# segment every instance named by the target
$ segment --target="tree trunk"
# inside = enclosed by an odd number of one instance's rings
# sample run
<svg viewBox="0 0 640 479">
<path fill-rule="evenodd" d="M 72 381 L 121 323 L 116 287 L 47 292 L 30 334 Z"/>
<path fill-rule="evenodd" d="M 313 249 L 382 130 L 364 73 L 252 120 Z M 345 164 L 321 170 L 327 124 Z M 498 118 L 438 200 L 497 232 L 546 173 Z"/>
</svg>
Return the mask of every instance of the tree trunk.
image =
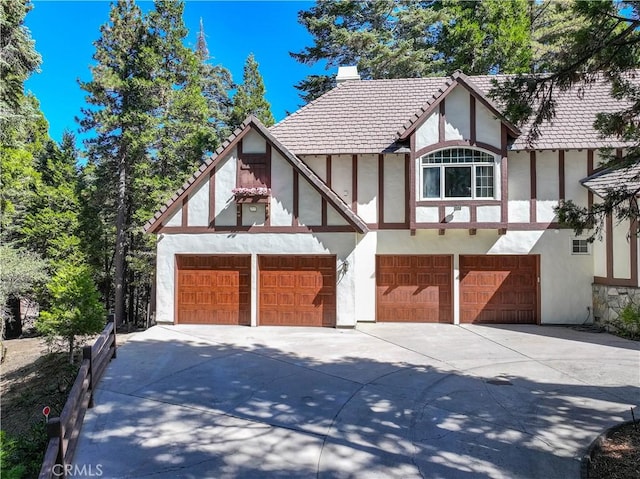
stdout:
<svg viewBox="0 0 640 479">
<path fill-rule="evenodd" d="M 69 364 L 73 365 L 73 361 L 74 345 L 74 336 L 70 336 L 72 337 L 69 337 Z"/>
<path fill-rule="evenodd" d="M 126 233 L 127 194 L 127 185 L 126 154 L 121 154 L 118 167 L 118 200 L 116 222 L 116 239 L 114 259 L 114 267 L 115 303 L 114 308 L 116 325 L 119 326 L 123 324 L 125 312 L 125 265 Z"/>
</svg>

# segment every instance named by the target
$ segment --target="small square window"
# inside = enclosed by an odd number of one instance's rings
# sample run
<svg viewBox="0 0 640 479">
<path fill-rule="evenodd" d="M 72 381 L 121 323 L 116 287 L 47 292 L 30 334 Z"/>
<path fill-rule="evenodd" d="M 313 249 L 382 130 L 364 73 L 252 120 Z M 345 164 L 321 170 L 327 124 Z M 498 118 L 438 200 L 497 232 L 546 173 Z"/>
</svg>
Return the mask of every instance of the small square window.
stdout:
<svg viewBox="0 0 640 479">
<path fill-rule="evenodd" d="M 573 239 L 572 242 L 572 254 L 589 254 L 589 244 L 587 240 L 583 239 Z"/>
</svg>

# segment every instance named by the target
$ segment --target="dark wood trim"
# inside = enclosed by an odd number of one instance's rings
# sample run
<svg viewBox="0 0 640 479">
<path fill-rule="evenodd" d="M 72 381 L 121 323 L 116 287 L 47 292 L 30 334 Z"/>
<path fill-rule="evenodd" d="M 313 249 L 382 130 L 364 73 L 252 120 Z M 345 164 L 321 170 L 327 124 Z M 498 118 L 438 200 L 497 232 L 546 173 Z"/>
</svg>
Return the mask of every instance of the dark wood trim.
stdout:
<svg viewBox="0 0 640 479">
<path fill-rule="evenodd" d="M 410 182 L 410 170 L 411 156 L 408 152 L 405 155 L 404 188 L 405 196 L 405 222 L 408 228 L 410 221 L 410 216 L 411 200 L 409 184 Z"/>
<path fill-rule="evenodd" d="M 438 217 L 440 220 L 440 222 L 444 223 L 445 221 L 446 211 L 445 206 L 440 204 L 439 206 L 438 204 Z"/>
<path fill-rule="evenodd" d="M 237 227 L 241 227 L 244 225 L 242 224 L 243 218 L 243 203 L 237 203 L 236 206 L 237 213 L 236 215 L 236 219 Z"/>
<path fill-rule="evenodd" d="M 444 236 L 446 232 L 446 230 L 444 229 L 440 229 L 439 228 L 438 233 L 440 236 Z"/>
<path fill-rule="evenodd" d="M 215 167 L 210 170 L 209 175 L 209 208 L 208 223 L 209 227 L 215 226 L 215 171 Z"/>
<path fill-rule="evenodd" d="M 351 206 L 353 211 L 357 214 L 358 198 L 357 200 L 358 184 L 358 155 L 353 153 L 352 158 L 352 199 Z"/>
<path fill-rule="evenodd" d="M 164 227 L 157 232 L 167 234 L 184 234 L 223 233 L 250 233 L 254 234 L 267 233 L 303 233 L 326 232 L 348 232 L 352 233 L 356 232 L 355 228 L 351 225 L 335 225 L 331 226 L 313 225 L 300 225 L 296 227 L 290 226 L 263 226 L 259 225 L 235 226 L 223 226 L 219 225 L 214 228 L 203 227 L 190 227 L 186 228 L 178 227 Z"/>
<path fill-rule="evenodd" d="M 297 227 L 299 224 L 299 175 L 298 171 L 294 169 L 293 172 L 293 194 L 292 192 L 293 200 L 292 225 L 292 227 Z"/>
<path fill-rule="evenodd" d="M 384 154 L 378 154 L 378 223 L 383 224 L 384 222 Z"/>
<path fill-rule="evenodd" d="M 235 184 L 237 188 L 239 186 L 240 178 L 241 163 L 241 159 L 243 156 L 243 143 L 241 138 L 238 142 L 237 147 L 236 173 L 236 179 Z"/>
<path fill-rule="evenodd" d="M 510 231 L 538 231 L 562 229 L 568 229 L 556 222 L 546 223 L 513 223 L 491 222 L 452 222 L 448 223 L 438 222 L 432 222 L 426 223 L 416 223 L 416 229 L 469 229 L 471 228 L 480 230 L 483 229 L 507 229 Z"/>
<path fill-rule="evenodd" d="M 427 223 L 416 223 L 416 229 L 467 229 L 471 228 L 480 229 L 492 229 L 505 228 L 509 226 L 509 229 L 513 229 L 509 225 L 499 222 L 482 223 L 456 222 L 451 222 L 447 223 L 441 222 L 437 223 L 433 222 Z"/>
<path fill-rule="evenodd" d="M 537 211 L 536 207 L 537 195 L 537 182 L 536 159 L 536 151 L 530 151 L 530 223 L 537 223 Z"/>
<path fill-rule="evenodd" d="M 409 178 L 409 227 L 411 231 L 411 235 L 415 235 L 416 223 L 416 170 L 417 154 L 415 148 L 415 142 L 416 138 L 414 133 L 410 138 L 410 147 Z"/>
<path fill-rule="evenodd" d="M 469 206 L 470 222 L 473 223 L 477 223 L 477 208 L 475 205 L 471 205 Z"/>
<path fill-rule="evenodd" d="M 608 278 L 614 278 L 614 274 L 613 263 L 614 259 L 613 244 L 613 218 L 611 214 L 607 214 L 605 222 L 606 226 L 605 238 L 606 258 L 606 272 Z"/>
<path fill-rule="evenodd" d="M 634 284 L 635 287 L 638 287 L 638 223 L 638 219 L 634 218 L 630 223 L 630 251 L 631 273 L 631 280 Z"/>
<path fill-rule="evenodd" d="M 331 174 L 332 156 L 327 154 L 325 162 L 325 178 L 326 176 L 325 182 L 330 189 L 331 187 Z M 322 200 L 321 221 L 323 226 L 327 226 L 328 222 L 328 206 L 326 198 L 323 197 Z"/>
<path fill-rule="evenodd" d="M 594 150 L 590 149 L 587 152 L 587 176 L 591 176 L 594 171 Z M 593 206 L 594 200 L 594 196 L 593 192 L 589 190 L 588 193 L 588 209 L 591 210 Z"/>
<path fill-rule="evenodd" d="M 477 229 L 475 228 L 470 228 L 469 231 L 469 235 L 472 236 L 476 235 L 477 231 Z"/>
<path fill-rule="evenodd" d="M 614 224 L 613 217 L 610 213 L 606 218 L 605 223 L 605 237 L 606 277 L 594 277 L 594 283 L 599 284 L 615 286 L 623 286 L 638 287 L 638 236 L 637 234 L 638 220 L 634 218 L 630 223 L 629 250 L 630 272 L 630 278 L 616 278 L 614 275 L 614 247 L 613 243 L 614 229 Z"/>
<path fill-rule="evenodd" d="M 497 206 L 501 205 L 501 200 L 482 200 L 462 199 L 452 200 L 454 199 L 440 200 L 435 199 L 433 200 L 425 200 L 417 201 L 416 204 L 418 206 L 454 206 Z"/>
<path fill-rule="evenodd" d="M 183 198 L 182 202 L 181 215 L 181 226 L 184 228 L 188 227 L 188 223 L 189 203 L 189 197 L 188 195 Z"/>
<path fill-rule="evenodd" d="M 477 126 L 476 111 L 476 100 L 474 95 L 470 94 L 469 96 L 470 102 L 469 107 L 470 105 L 470 137 L 469 139 L 471 143 L 476 143 L 477 132 L 476 131 Z"/>
<path fill-rule="evenodd" d="M 535 255 L 536 259 L 536 272 L 537 276 L 536 280 L 537 286 L 536 298 L 537 302 L 536 309 L 536 324 L 539 325 L 541 324 L 541 281 L 541 254 Z"/>
<path fill-rule="evenodd" d="M 498 234 L 499 236 L 506 235 L 507 231 L 507 228 L 499 228 L 498 230 Z"/>
<path fill-rule="evenodd" d="M 439 112 L 438 133 L 439 143 L 444 143 L 446 138 L 445 134 L 446 116 L 445 100 L 444 98 L 440 101 L 439 108 Z"/>
<path fill-rule="evenodd" d="M 558 164 L 559 198 L 561 201 L 565 199 L 565 150 L 559 150 L 558 155 Z"/>
<path fill-rule="evenodd" d="M 594 276 L 593 282 L 596 284 L 610 286 L 633 287 L 638 287 L 637 282 L 631 279 L 622 279 L 610 278 Z"/>
<path fill-rule="evenodd" d="M 450 148 L 460 147 L 484 149 L 496 155 L 503 155 L 502 149 L 486 143 L 480 142 L 472 142 L 464 139 L 462 140 L 454 140 L 442 141 L 422 148 L 416 153 L 416 157 L 421 157 L 433 151 Z"/>
<path fill-rule="evenodd" d="M 502 122 L 501 127 L 501 184 L 501 222 L 506 223 L 508 222 L 508 198 L 509 200 L 508 191 L 508 133 L 506 125 Z"/>
</svg>

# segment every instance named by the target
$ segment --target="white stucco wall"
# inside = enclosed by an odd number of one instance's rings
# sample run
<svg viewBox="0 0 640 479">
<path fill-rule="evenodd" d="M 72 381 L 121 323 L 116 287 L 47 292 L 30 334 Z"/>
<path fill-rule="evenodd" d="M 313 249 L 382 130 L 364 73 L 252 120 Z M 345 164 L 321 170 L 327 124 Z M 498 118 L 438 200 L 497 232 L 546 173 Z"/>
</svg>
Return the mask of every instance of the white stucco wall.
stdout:
<svg viewBox="0 0 640 479">
<path fill-rule="evenodd" d="M 331 186 L 334 191 L 347 205 L 351 205 L 352 199 L 352 159 L 351 155 L 337 155 L 332 157 L 331 170 Z"/>
<path fill-rule="evenodd" d="M 536 182 L 537 196 L 536 205 L 536 217 L 538 222 L 551 222 L 555 220 L 555 215 L 553 208 L 558 205 L 559 193 L 559 182 L 558 151 L 542 151 L 537 153 L 536 158 Z"/>
<path fill-rule="evenodd" d="M 182 222 L 182 209 L 178 209 L 163 225 L 173 227 L 177 227 L 181 226 Z"/>
<path fill-rule="evenodd" d="M 509 198 L 508 209 L 508 219 L 509 223 L 528 223 L 530 220 L 530 197 L 531 193 L 530 176 L 530 160 L 528 152 L 516 152 L 510 151 L 508 154 L 508 194 Z"/>
<path fill-rule="evenodd" d="M 326 155 L 302 155 L 298 157 L 313 170 L 313 172 L 321 179 L 326 182 Z"/>
<path fill-rule="evenodd" d="M 320 234 L 168 234 L 159 236 L 157 244 L 157 322 L 174 322 L 175 298 L 175 254 L 250 254 L 254 256 L 262 254 L 333 254 L 337 256 L 337 267 L 339 272 L 344 261 L 348 262 L 349 266 L 344 274 L 340 275 L 337 290 L 337 326 L 355 326 L 356 271 L 354 257 L 354 252 L 358 238 L 355 233 L 324 233 Z M 257 282 L 253 280 L 257 275 L 257 261 L 253 260 L 252 283 L 252 295 L 255 299 L 257 293 Z"/>
<path fill-rule="evenodd" d="M 320 195 L 311 184 L 301 177 L 299 179 L 299 189 L 298 216 L 299 224 L 311 226 L 312 225 L 322 225 L 322 199 Z M 329 204 L 328 208 L 332 208 Z"/>
<path fill-rule="evenodd" d="M 253 130 L 249 130 L 242 139 L 242 151 L 245 153 L 266 153 L 266 142 L 264 138 L 260 134 Z"/>
<path fill-rule="evenodd" d="M 219 226 L 228 226 L 237 224 L 237 213 L 236 204 L 231 190 L 236 186 L 237 162 L 237 156 L 235 148 L 232 153 L 218 164 L 216 168 L 215 178 L 215 223 Z"/>
<path fill-rule="evenodd" d="M 588 190 L 580 184 L 580 180 L 588 176 L 588 157 L 587 150 L 567 150 L 565 153 L 565 198 L 573 200 L 577 204 L 581 206 L 587 206 L 588 202 Z"/>
<path fill-rule="evenodd" d="M 189 195 L 188 206 L 188 211 L 187 226 L 208 226 L 209 204 L 209 181 L 207 180 L 200 183 L 194 192 Z"/>
<path fill-rule="evenodd" d="M 628 235 L 629 233 L 629 225 L 628 221 L 620 222 L 614 219 L 613 224 L 613 273 L 615 278 L 620 279 L 631 279 L 631 266 L 630 247 Z"/>
<path fill-rule="evenodd" d="M 476 102 L 476 133 L 477 141 L 489 144 L 496 147 L 500 148 L 501 144 L 501 122 L 480 102 Z"/>
<path fill-rule="evenodd" d="M 477 221 L 481 223 L 483 222 L 492 223 L 501 221 L 501 206 L 478 206 L 476 210 L 476 215 Z"/>
<path fill-rule="evenodd" d="M 457 85 L 447 96 L 445 100 L 445 140 L 461 140 L 470 138 L 470 95 L 467 89 Z"/>
<path fill-rule="evenodd" d="M 277 152 L 272 150 L 272 155 L 271 168 L 272 172 L 271 177 L 271 188 L 272 194 L 270 210 L 270 221 L 272 226 L 291 226 L 293 221 L 293 167 Z"/>
<path fill-rule="evenodd" d="M 430 207 L 416 206 L 416 222 L 421 223 L 432 223 L 439 222 L 443 219 L 439 217 L 439 211 L 438 206 Z"/>
<path fill-rule="evenodd" d="M 405 191 L 408 185 L 405 185 L 405 160 L 404 155 L 384 155 L 384 207 L 383 214 L 385 223 L 402 223 L 405 219 Z"/>
<path fill-rule="evenodd" d="M 357 174 L 357 213 L 366 223 L 376 223 L 378 220 L 377 216 L 378 202 L 378 155 L 359 155 L 357 165 L 358 169 Z"/>
<path fill-rule="evenodd" d="M 438 129 L 439 125 L 439 113 L 434 111 L 429 115 L 425 121 L 415 132 L 416 138 L 416 149 L 417 151 L 427 146 L 437 143 L 439 139 L 439 133 Z"/>
</svg>

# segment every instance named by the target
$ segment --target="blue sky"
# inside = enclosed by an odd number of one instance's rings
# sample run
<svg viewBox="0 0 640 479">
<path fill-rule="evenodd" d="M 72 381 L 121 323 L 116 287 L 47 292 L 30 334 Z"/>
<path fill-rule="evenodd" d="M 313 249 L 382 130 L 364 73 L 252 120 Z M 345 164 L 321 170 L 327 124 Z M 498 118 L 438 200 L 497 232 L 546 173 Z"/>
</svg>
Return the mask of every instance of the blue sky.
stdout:
<svg viewBox="0 0 640 479">
<path fill-rule="evenodd" d="M 250 53 L 254 53 L 264 79 L 267 93 L 276 121 L 284 118 L 287 112 L 295 111 L 301 103 L 298 93 L 293 85 L 309 74 L 325 72 L 322 66 L 311 67 L 300 64 L 290 57 L 289 51 L 300 51 L 304 46 L 311 45 L 311 37 L 297 21 L 297 11 L 313 6 L 311 1 L 210 1 L 188 0 L 185 5 L 184 20 L 190 32 L 186 42 L 190 47 L 195 44 L 200 18 L 203 19 L 209 50 L 214 63 L 221 64 L 230 70 L 235 81 L 241 82 L 244 62 Z M 65 128 L 77 134 L 78 126 L 74 118 L 80 115 L 80 109 L 84 103 L 84 94 L 76 80 L 91 80 L 89 65 L 93 64 L 94 43 L 99 37 L 99 27 L 108 20 L 110 1 L 66 1 L 32 0 L 33 8 L 26 17 L 26 25 L 30 30 L 42 59 L 41 72 L 33 75 L 26 83 L 25 89 L 35 94 L 50 125 L 50 135 L 59 142 Z M 145 11 L 153 7 L 152 1 L 138 2 Z"/>
</svg>

